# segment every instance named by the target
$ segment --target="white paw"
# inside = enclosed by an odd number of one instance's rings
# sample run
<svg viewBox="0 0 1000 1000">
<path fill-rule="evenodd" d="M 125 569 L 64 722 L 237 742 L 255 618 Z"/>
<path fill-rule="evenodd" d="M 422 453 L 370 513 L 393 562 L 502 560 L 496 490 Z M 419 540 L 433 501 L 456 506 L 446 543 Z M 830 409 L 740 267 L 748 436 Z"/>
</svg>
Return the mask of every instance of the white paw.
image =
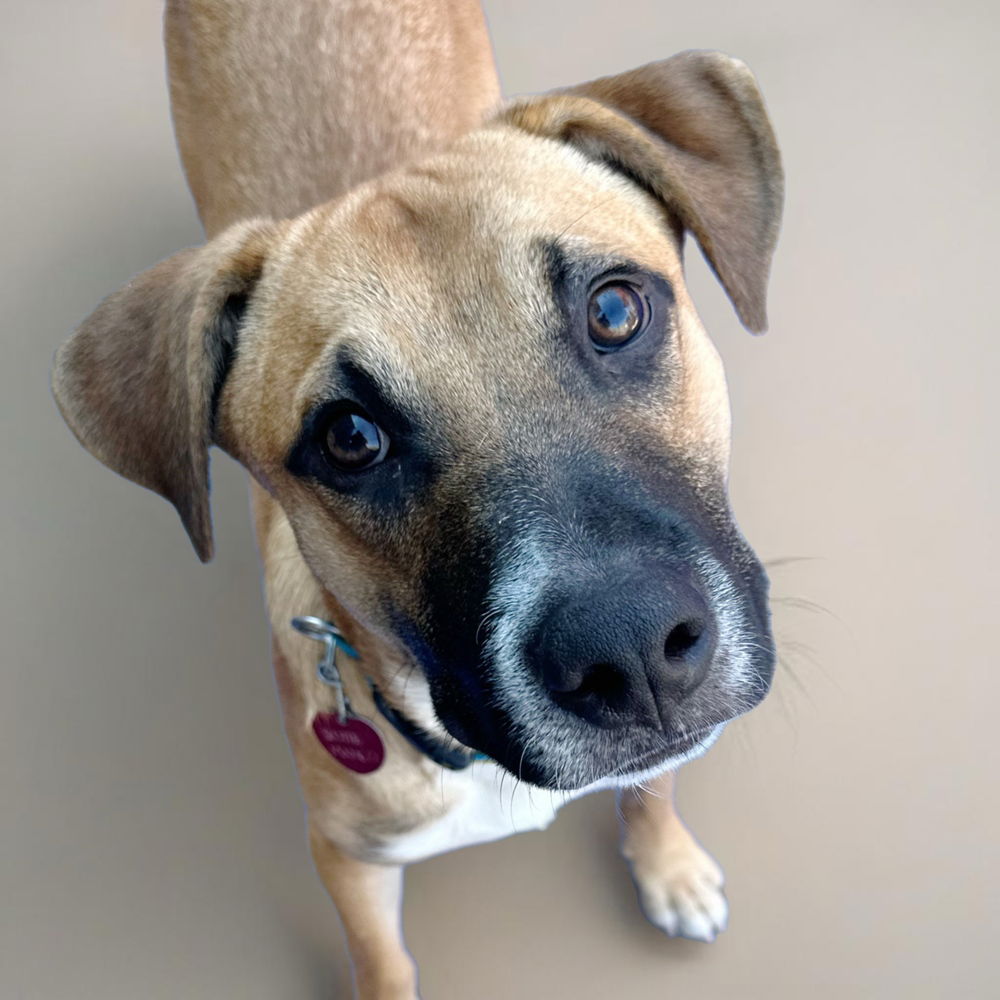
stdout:
<svg viewBox="0 0 1000 1000">
<path fill-rule="evenodd" d="M 723 888 L 724 879 L 722 871 L 713 858 L 692 841 L 682 849 L 669 852 L 652 864 L 633 864 L 633 872 L 642 908 L 649 921 L 669 935 L 710 943 L 726 928 L 728 907 Z"/>
</svg>

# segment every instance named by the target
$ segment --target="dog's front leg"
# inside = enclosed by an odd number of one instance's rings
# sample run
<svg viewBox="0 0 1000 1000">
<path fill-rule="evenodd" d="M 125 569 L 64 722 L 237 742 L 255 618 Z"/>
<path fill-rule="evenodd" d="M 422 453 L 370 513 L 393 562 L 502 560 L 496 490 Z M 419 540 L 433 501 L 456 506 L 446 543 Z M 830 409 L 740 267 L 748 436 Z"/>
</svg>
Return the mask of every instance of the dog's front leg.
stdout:
<svg viewBox="0 0 1000 1000">
<path fill-rule="evenodd" d="M 718 864 L 698 843 L 679 817 L 674 802 L 675 773 L 667 772 L 640 787 L 632 787 L 619 792 L 619 809 L 623 827 L 622 853 L 630 864 L 643 910 L 650 921 L 668 934 L 711 942 L 725 927 L 728 909 L 723 890 L 723 874 Z"/>
<path fill-rule="evenodd" d="M 354 967 L 356 987 L 360 1000 L 414 1000 L 417 996 L 417 978 L 415 966 L 402 940 L 401 915 L 403 872 L 401 866 L 373 864 L 358 860 L 343 852 L 314 827 L 310 827 L 310 846 L 317 869 L 340 914 L 346 933 Z"/>
</svg>

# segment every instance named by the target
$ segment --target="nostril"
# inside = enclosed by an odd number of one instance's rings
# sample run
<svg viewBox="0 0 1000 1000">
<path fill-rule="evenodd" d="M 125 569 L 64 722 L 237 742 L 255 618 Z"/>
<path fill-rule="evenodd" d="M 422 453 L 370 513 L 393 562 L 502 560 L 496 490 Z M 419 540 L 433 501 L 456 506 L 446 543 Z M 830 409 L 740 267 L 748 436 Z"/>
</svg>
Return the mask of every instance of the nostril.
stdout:
<svg viewBox="0 0 1000 1000">
<path fill-rule="evenodd" d="M 574 694 L 580 697 L 592 695 L 599 699 L 610 703 L 619 699 L 625 692 L 627 685 L 625 677 L 619 669 L 610 663 L 599 663 L 589 669 Z"/>
<path fill-rule="evenodd" d="M 591 697 L 597 702 L 614 703 L 626 695 L 627 681 L 620 669 L 610 663 L 598 663 L 588 668 L 579 682 L 575 687 L 561 689 L 549 686 L 553 695 L 564 701 L 582 701 Z"/>
<path fill-rule="evenodd" d="M 668 635 L 665 642 L 664 651 L 667 660 L 672 662 L 683 661 L 689 653 L 697 644 L 703 633 L 703 627 L 701 623 L 696 621 L 686 621 L 675 626 Z"/>
</svg>

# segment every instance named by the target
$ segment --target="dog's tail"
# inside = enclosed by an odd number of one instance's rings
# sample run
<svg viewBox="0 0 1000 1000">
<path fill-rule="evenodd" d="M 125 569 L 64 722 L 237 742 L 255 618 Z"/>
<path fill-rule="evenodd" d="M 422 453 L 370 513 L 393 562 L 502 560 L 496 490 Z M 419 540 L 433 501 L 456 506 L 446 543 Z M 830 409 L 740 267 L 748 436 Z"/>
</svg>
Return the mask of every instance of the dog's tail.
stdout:
<svg viewBox="0 0 1000 1000">
<path fill-rule="evenodd" d="M 209 236 L 239 219 L 254 216 L 288 217 L 342 193 L 356 184 L 423 153 L 429 152 L 475 126 L 498 101 L 499 91 L 483 15 L 476 0 L 166 0 L 165 38 L 175 132 L 186 176 Z"/>
</svg>

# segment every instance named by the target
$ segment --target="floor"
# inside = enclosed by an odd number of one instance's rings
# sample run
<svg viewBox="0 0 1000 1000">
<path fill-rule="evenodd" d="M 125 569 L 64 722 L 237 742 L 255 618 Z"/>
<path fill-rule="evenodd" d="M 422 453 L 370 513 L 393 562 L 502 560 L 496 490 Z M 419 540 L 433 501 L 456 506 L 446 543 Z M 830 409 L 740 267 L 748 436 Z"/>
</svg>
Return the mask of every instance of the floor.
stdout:
<svg viewBox="0 0 1000 1000">
<path fill-rule="evenodd" d="M 636 65 L 687 47 L 716 47 L 744 57 L 759 75 L 785 153 L 789 204 L 771 294 L 772 331 L 761 340 L 744 334 L 697 253 L 690 252 L 691 289 L 729 367 L 735 418 L 733 501 L 747 535 L 771 564 L 783 660 L 772 697 L 682 776 L 680 802 L 694 829 L 727 868 L 731 929 L 713 946 L 667 941 L 643 922 L 617 851 L 613 802 L 602 794 L 568 807 L 551 830 L 442 857 L 409 870 L 404 923 L 428 1000 L 630 997 L 765 998 L 986 998 L 1000 995 L 997 952 L 1000 851 L 995 712 L 1000 686 L 995 640 L 998 596 L 996 234 L 998 230 L 996 97 L 1000 81 L 994 47 L 1000 8 L 977 0 L 837 4 L 619 1 L 491 0 L 486 4 L 507 92 L 532 92 Z M 216 562 L 199 568 L 167 505 L 104 471 L 71 440 L 45 389 L 51 352 L 97 301 L 139 269 L 201 237 L 172 146 L 155 2 L 53 0 L 41 6 L 5 2 L 0 73 L 4 125 L 2 442 L 3 624 L 6 646 L 0 726 L 4 813 L 0 995 L 12 1000 L 348 998 L 349 972 L 336 918 L 309 864 L 292 762 L 280 730 L 242 472 L 221 456 L 215 460 Z"/>
</svg>

